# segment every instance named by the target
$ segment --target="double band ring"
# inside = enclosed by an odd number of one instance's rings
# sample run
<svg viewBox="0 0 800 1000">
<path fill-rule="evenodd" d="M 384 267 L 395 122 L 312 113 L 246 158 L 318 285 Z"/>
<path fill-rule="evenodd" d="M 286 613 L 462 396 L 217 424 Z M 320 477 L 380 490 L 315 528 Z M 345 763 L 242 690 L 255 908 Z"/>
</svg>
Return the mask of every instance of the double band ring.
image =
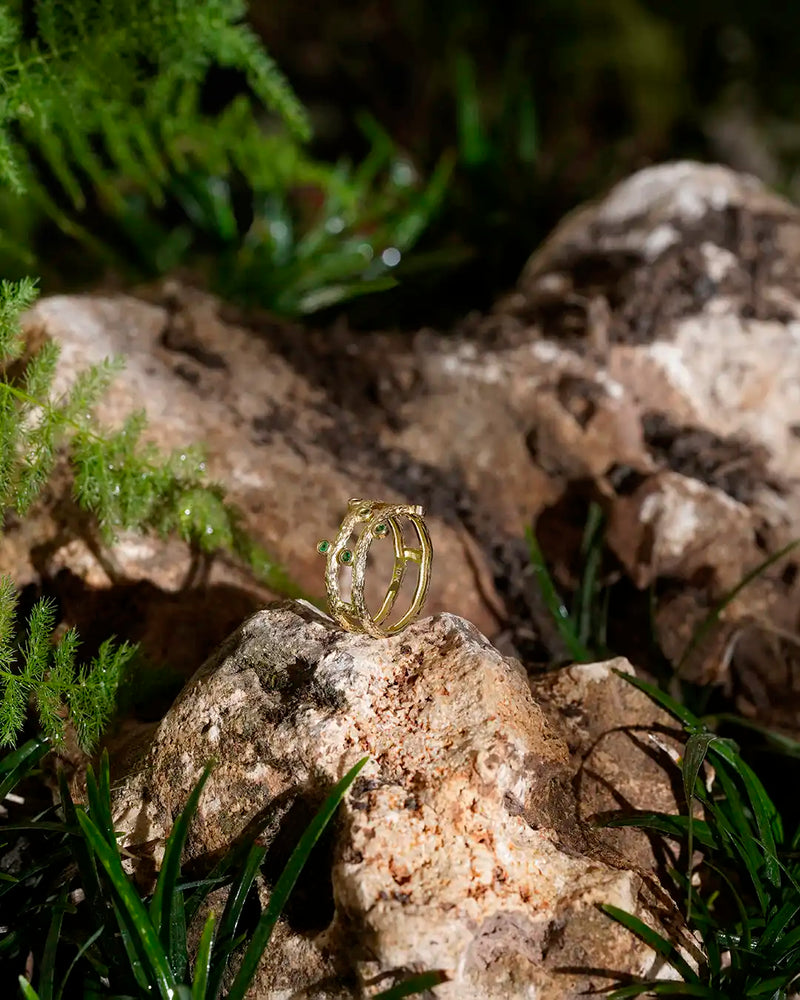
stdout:
<svg viewBox="0 0 800 1000">
<path fill-rule="evenodd" d="M 423 508 L 418 505 L 395 504 L 351 498 L 348 503 L 348 509 L 334 541 L 322 540 L 317 544 L 317 551 L 326 556 L 325 580 L 331 616 L 346 630 L 366 633 L 375 637 L 387 637 L 401 631 L 420 614 L 428 592 L 432 559 L 432 544 L 423 516 Z M 374 615 L 370 614 L 365 601 L 365 574 L 371 543 L 389 538 L 393 541 L 394 565 L 390 582 L 381 606 Z M 392 624 L 386 624 L 393 609 L 409 564 L 415 564 L 419 569 L 410 608 Z M 349 600 L 342 597 L 339 580 L 341 567 L 350 567 L 352 571 Z M 417 537 L 410 546 L 403 535 L 404 522 L 409 522 Z M 350 538 L 358 532 L 357 540 L 351 545 Z"/>
</svg>

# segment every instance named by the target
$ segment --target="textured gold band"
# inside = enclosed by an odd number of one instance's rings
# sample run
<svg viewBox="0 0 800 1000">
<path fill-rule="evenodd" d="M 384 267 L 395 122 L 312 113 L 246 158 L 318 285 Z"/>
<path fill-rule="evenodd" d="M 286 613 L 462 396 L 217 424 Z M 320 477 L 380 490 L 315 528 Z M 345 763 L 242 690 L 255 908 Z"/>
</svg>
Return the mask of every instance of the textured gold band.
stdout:
<svg viewBox="0 0 800 1000">
<path fill-rule="evenodd" d="M 327 557 L 325 577 L 330 613 L 342 627 L 350 631 L 363 632 L 376 637 L 386 637 L 402 631 L 422 610 L 428 591 L 432 558 L 432 544 L 424 519 L 423 507 L 416 505 L 392 504 L 355 498 L 348 501 L 348 509 L 333 543 L 322 539 L 316 549 Z M 379 610 L 372 616 L 367 609 L 364 595 L 366 566 L 370 547 L 373 541 L 391 537 L 393 541 L 394 569 L 386 594 Z M 410 561 L 419 565 L 418 577 L 410 608 L 391 626 L 382 625 L 391 614 Z M 339 566 L 353 567 L 349 601 L 342 599 L 339 586 Z M 409 546 L 404 538 L 402 519 L 414 526 L 418 543 Z M 350 547 L 350 538 L 355 532 L 359 532 L 355 545 Z"/>
</svg>

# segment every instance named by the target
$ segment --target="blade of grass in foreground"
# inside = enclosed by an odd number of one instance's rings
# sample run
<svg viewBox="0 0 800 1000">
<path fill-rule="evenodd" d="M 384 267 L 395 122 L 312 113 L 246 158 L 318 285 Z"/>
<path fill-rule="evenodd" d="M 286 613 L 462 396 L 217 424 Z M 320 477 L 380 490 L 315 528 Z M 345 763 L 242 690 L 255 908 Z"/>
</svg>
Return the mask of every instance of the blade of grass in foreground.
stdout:
<svg viewBox="0 0 800 1000">
<path fill-rule="evenodd" d="M 271 894 L 269 902 L 259 921 L 228 995 L 228 1000 L 242 1000 L 253 977 L 282 910 L 314 846 L 336 811 L 345 794 L 369 759 L 368 755 L 361 759 L 335 786 L 312 821 L 304 832 L 288 861 Z"/>
<path fill-rule="evenodd" d="M 212 1000 L 218 996 L 228 959 L 235 947 L 237 941 L 236 932 L 247 897 L 266 854 L 267 848 L 257 842 L 252 844 L 242 867 L 231 885 L 218 929 L 217 944 L 213 953 L 208 974 L 207 996 Z"/>
<path fill-rule="evenodd" d="M 56 953 L 60 937 L 64 913 L 67 903 L 68 888 L 64 885 L 54 906 L 50 924 L 41 961 L 39 976 L 39 991 L 41 1000 L 52 1000 L 56 971 Z"/>
<path fill-rule="evenodd" d="M 206 1000 L 208 976 L 210 966 L 215 927 L 215 916 L 212 912 L 207 919 L 202 932 L 197 952 L 194 975 L 192 986 L 192 1000 Z M 212 1000 L 214 995 L 210 995 Z"/>
<path fill-rule="evenodd" d="M 601 904 L 600 909 L 625 927 L 667 961 L 683 979 L 686 983 L 699 985 L 701 981 L 698 975 L 681 955 L 675 945 L 635 916 L 611 904 Z"/>
<path fill-rule="evenodd" d="M 191 823 L 197 810 L 201 794 L 213 768 L 213 763 L 209 763 L 204 769 L 188 798 L 186 804 L 174 824 L 166 844 L 163 861 L 149 909 L 153 925 L 170 960 L 173 970 L 178 977 L 182 976 L 187 965 L 185 923 L 183 912 L 183 895 L 176 887 L 180 872 L 181 856 Z"/>
<path fill-rule="evenodd" d="M 437 971 L 427 971 L 411 977 L 376 995 L 374 1000 L 400 1000 L 405 997 L 416 995 L 443 983 L 447 978 L 443 972 Z"/>
<path fill-rule="evenodd" d="M 96 855 L 109 878 L 141 947 L 137 949 L 145 957 L 154 982 L 164 1000 L 174 1000 L 176 983 L 166 955 L 150 920 L 146 907 L 124 872 L 116 846 L 112 846 L 86 813 L 77 809 L 77 818 L 86 840 Z M 120 919 L 120 928 L 124 929 L 124 922 Z"/>
<path fill-rule="evenodd" d="M 46 739 L 37 737 L 28 741 L 19 748 L 0 759 L 0 803 L 20 780 L 28 774 L 49 750 L 49 743 Z"/>
<path fill-rule="evenodd" d="M 695 795 L 695 790 L 700 770 L 706 757 L 709 746 L 717 737 L 712 732 L 696 732 L 691 734 L 684 748 L 682 767 L 683 782 L 687 811 L 688 826 L 687 833 L 687 910 L 686 915 L 687 923 L 691 918 L 693 897 L 692 880 L 692 868 L 694 852 L 694 811 L 693 806 Z"/>
<path fill-rule="evenodd" d="M 39 996 L 30 983 L 24 976 L 20 975 L 18 978 L 20 988 L 26 1000 L 40 1000 Z"/>
</svg>

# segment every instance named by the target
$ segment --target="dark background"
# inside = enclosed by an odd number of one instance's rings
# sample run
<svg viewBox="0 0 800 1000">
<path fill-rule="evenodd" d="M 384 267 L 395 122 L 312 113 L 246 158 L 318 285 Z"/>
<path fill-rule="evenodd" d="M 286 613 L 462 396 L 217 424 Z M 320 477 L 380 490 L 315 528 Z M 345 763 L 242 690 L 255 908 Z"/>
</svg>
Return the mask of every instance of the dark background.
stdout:
<svg viewBox="0 0 800 1000">
<path fill-rule="evenodd" d="M 357 124 L 358 112 L 370 112 L 422 172 L 430 172 L 443 154 L 453 151 L 458 157 L 445 205 L 403 272 L 405 292 L 390 293 L 399 321 L 419 318 L 414 303 L 424 294 L 426 319 L 446 321 L 473 308 L 486 308 L 496 295 L 512 285 L 525 258 L 566 211 L 636 169 L 657 161 L 686 157 L 717 161 L 754 173 L 791 197 L 800 189 L 800 58 L 800 4 L 757 0 L 534 0 L 526 4 L 480 0 L 342 0 L 312 5 L 257 1 L 251 5 L 250 19 L 313 116 L 315 152 L 327 158 L 363 156 L 368 145 Z M 366 300 L 354 311 L 369 323 L 374 303 Z"/>
</svg>

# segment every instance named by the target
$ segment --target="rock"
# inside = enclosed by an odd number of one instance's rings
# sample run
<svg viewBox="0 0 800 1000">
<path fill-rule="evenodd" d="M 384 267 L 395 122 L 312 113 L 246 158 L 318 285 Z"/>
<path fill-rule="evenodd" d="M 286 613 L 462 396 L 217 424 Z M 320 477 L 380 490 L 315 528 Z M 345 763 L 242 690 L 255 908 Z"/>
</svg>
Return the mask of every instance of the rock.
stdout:
<svg viewBox="0 0 800 1000">
<path fill-rule="evenodd" d="M 653 586 L 660 597 L 655 621 L 662 650 L 676 663 L 681 660 L 695 629 L 716 604 L 770 554 L 800 536 L 799 446 L 800 402 L 796 376 L 800 366 L 800 211 L 753 179 L 720 167 L 683 162 L 648 168 L 618 185 L 604 198 L 569 217 L 530 260 L 513 295 L 498 310 L 503 317 L 525 327 L 514 339 L 558 344 L 558 355 L 575 353 L 595 367 L 595 379 L 611 380 L 634 412 L 643 447 L 638 463 L 612 459 L 594 485 L 608 516 L 607 543 L 638 587 Z M 749 583 L 723 611 L 721 625 L 681 668 L 698 683 L 726 683 L 743 711 L 776 723 L 762 713 L 770 701 L 784 705 L 786 667 L 775 654 L 775 634 L 797 632 L 798 562 L 790 555 Z M 797 653 L 787 646 L 783 654 L 791 661 Z"/>
<path fill-rule="evenodd" d="M 324 597 L 323 567 L 315 543 L 335 532 L 352 495 L 425 504 L 427 491 L 420 489 L 416 459 L 399 462 L 377 448 L 365 413 L 362 422 L 318 383 L 308 331 L 280 326 L 263 335 L 220 317 L 220 304 L 210 296 L 169 283 L 148 302 L 129 296 L 57 296 L 41 300 L 27 315 L 24 328 L 35 343 L 51 337 L 62 349 L 55 390 L 65 389 L 86 366 L 111 356 L 124 356 L 126 366 L 96 410 L 101 421 L 115 428 L 133 411 L 144 407 L 150 420 L 146 438 L 167 453 L 196 442 L 206 448 L 208 476 L 225 484 L 229 498 L 241 509 L 246 528 L 287 570 L 304 593 Z M 69 479 L 62 468 L 37 506 L 22 522 L 9 522 L 0 540 L 0 572 L 10 573 L 20 588 L 32 583 L 58 593 L 66 621 L 93 638 L 97 621 L 113 611 L 120 635 L 138 640 L 149 659 L 161 663 L 165 637 L 174 625 L 177 604 L 197 610 L 192 623 L 196 638 L 183 652 L 174 643 L 171 665 L 189 674 L 242 618 L 272 597 L 248 572 L 228 558 L 217 558 L 200 582 L 192 586 L 194 564 L 185 544 L 123 533 L 111 556 L 97 547 L 71 497 Z M 496 626 L 496 615 L 482 593 L 492 588 L 485 556 L 465 538 L 462 525 L 441 504 L 430 512 L 429 523 L 435 538 L 436 564 L 428 600 L 429 611 L 448 609 L 467 616 L 489 631 Z M 340 382 L 355 382 L 360 360 L 345 350 Z M 317 365 L 323 370 L 329 364 L 323 351 Z M 288 341 L 294 336 L 299 344 L 299 358 Z M 122 621 L 124 605 L 137 610 Z"/>
<path fill-rule="evenodd" d="M 597 903 L 612 903 L 654 922 L 648 906 L 654 881 L 590 831 L 580 821 L 571 785 L 575 766 L 550 697 L 551 723 L 534 698 L 521 665 L 500 655 L 472 624 L 450 613 L 422 619 L 388 641 L 344 633 L 308 605 L 286 602 L 252 616 L 195 675 L 166 715 L 139 770 L 115 784 L 115 825 L 126 833 L 128 846 L 147 845 L 158 863 L 167 833 L 208 759 L 217 760 L 189 835 L 186 860 L 202 866 L 226 851 L 255 818 L 272 816 L 265 872 L 268 886 L 325 791 L 365 754 L 372 758 L 348 795 L 325 851 L 296 896 L 250 995 L 263 1000 L 301 994 L 307 998 L 368 996 L 414 970 L 443 969 L 450 980 L 436 991 L 440 998 L 559 1000 L 608 985 L 620 974 L 651 974 L 660 967 L 648 949 L 598 910 Z M 560 675 L 561 704 L 587 696 L 586 718 L 597 708 L 595 692 L 609 687 L 609 669 L 602 665 Z M 625 795 L 642 760 L 630 757 L 630 744 L 611 739 L 605 745 L 602 769 L 629 770 Z M 655 784 L 659 803 L 668 795 L 667 777 L 652 768 L 637 779 Z M 596 721 L 577 739 L 584 751 Z"/>
<path fill-rule="evenodd" d="M 597 825 L 610 816 L 642 810 L 673 814 L 681 809 L 669 777 L 677 780 L 679 773 L 674 761 L 681 752 L 684 741 L 673 719 L 642 692 L 624 680 L 619 674 L 635 675 L 632 666 L 622 657 L 605 662 L 578 664 L 531 678 L 532 693 L 553 727 L 568 743 L 578 817 L 584 822 Z M 670 843 L 636 828 L 598 826 L 597 835 L 622 856 L 643 869 L 656 869 L 667 862 L 674 867 L 677 861 Z"/>
<path fill-rule="evenodd" d="M 760 562 L 800 534 L 800 400 L 796 375 L 800 361 L 800 212 L 753 179 L 720 167 L 683 162 L 647 168 L 565 220 L 526 265 L 516 289 L 487 316 L 471 316 L 450 332 L 355 332 L 340 323 L 322 331 L 288 326 L 261 316 L 236 314 L 207 295 L 173 284 L 142 292 L 152 299 L 63 297 L 44 300 L 29 314 L 29 330 L 59 340 L 66 357 L 65 379 L 90 360 L 121 351 L 129 363 L 106 403 L 104 415 L 114 423 L 143 399 L 151 415 L 153 437 L 163 448 L 205 438 L 212 474 L 227 484 L 250 529 L 310 594 L 322 593 L 322 573 L 313 543 L 336 529 L 346 498 L 355 494 L 423 503 L 429 513 L 436 554 L 429 610 L 463 614 L 506 650 L 535 665 L 569 658 L 531 571 L 524 530 L 534 524 L 560 589 L 575 589 L 581 576 L 581 538 L 590 500 L 603 509 L 612 573 L 622 569 L 624 598 L 611 601 L 611 629 L 630 658 L 643 656 L 624 620 L 643 587 L 656 593 L 655 635 L 663 652 L 679 662 L 697 624 Z M 683 665 L 694 680 L 728 685 L 742 711 L 761 716 L 763 706 L 788 704 L 776 695 L 797 654 L 780 636 L 797 633 L 800 562 L 789 553 L 741 591 L 723 610 L 721 626 Z M 96 553 L 64 523 L 57 489 L 33 525 L 12 527 L 0 542 L 0 568 L 12 568 L 21 583 L 43 581 L 58 593 L 56 574 L 72 574 L 88 593 L 112 587 Z M 183 546 L 124 538 L 119 557 L 125 581 L 144 581 L 156 595 L 178 593 L 191 568 Z M 267 597 L 239 567 L 217 559 L 208 584 L 234 588 L 254 609 Z M 142 630 L 156 649 L 167 631 L 156 602 L 155 621 Z M 231 613 L 212 630 L 217 641 L 236 620 Z M 76 599 L 66 609 L 79 620 L 86 600 Z"/>
</svg>

